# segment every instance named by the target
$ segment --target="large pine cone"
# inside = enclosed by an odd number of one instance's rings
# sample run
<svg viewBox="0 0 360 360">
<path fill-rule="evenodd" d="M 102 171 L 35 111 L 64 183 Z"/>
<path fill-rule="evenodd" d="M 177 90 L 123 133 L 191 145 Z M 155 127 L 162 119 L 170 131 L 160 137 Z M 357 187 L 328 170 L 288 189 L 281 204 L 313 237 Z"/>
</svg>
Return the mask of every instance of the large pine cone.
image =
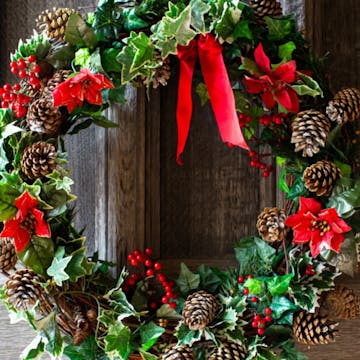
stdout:
<svg viewBox="0 0 360 360">
<path fill-rule="evenodd" d="M 305 311 L 300 311 L 294 318 L 293 322 L 293 326 L 294 336 L 297 341 L 304 344 L 310 345 L 327 344 L 335 341 L 335 337 L 337 334 L 337 329 L 338 323 L 335 322 L 324 316 L 322 316 L 317 312 L 313 313 L 309 313 Z"/>
<path fill-rule="evenodd" d="M 336 93 L 334 99 L 329 102 L 326 111 L 328 116 L 331 120 L 336 122 L 341 125 L 349 121 L 354 121 L 360 117 L 360 89 L 354 88 L 347 88 Z"/>
<path fill-rule="evenodd" d="M 186 346 L 187 345 L 183 346 L 169 345 L 164 351 L 161 356 L 161 360 L 193 360 L 194 356 L 190 347 Z"/>
<path fill-rule="evenodd" d="M 65 37 L 66 26 L 70 16 L 74 13 L 78 13 L 76 10 L 67 8 L 55 8 L 54 6 L 53 11 L 47 10 L 43 11 L 38 17 L 36 21 L 36 25 L 40 30 L 45 32 L 50 39 L 54 39 L 59 41 L 63 41 Z"/>
<path fill-rule="evenodd" d="M 55 159 L 57 154 L 55 147 L 53 145 L 46 142 L 36 142 L 30 146 L 25 149 L 22 154 L 20 163 L 22 171 L 28 179 L 33 180 L 44 177 L 52 172 L 56 167 L 56 163 Z"/>
<path fill-rule="evenodd" d="M 215 317 L 218 310 L 219 306 L 218 302 L 214 296 L 205 291 L 201 290 L 188 296 L 184 306 L 182 314 L 184 318 L 184 322 L 192 331 L 200 330 L 204 329 L 208 324 L 212 322 Z"/>
<path fill-rule="evenodd" d="M 282 10 L 281 3 L 275 0 L 250 0 L 250 6 L 253 8 L 257 22 L 263 24 L 265 23 L 264 18 L 266 16 L 274 17 L 281 16 L 282 14 Z"/>
<path fill-rule="evenodd" d="M 1 239 L 0 237 L 0 270 L 4 271 L 8 271 L 13 269 L 14 268 L 16 264 L 18 259 L 16 255 L 15 246 L 14 248 L 13 240 L 10 238 L 6 238 L 2 237 Z"/>
<path fill-rule="evenodd" d="M 27 113 L 26 121 L 31 131 L 35 132 L 42 133 L 52 136 L 57 135 L 63 122 L 65 118 L 63 114 L 58 107 L 54 107 L 52 99 L 50 96 L 43 96 L 33 102 L 30 106 Z"/>
<path fill-rule="evenodd" d="M 306 168 L 303 174 L 302 178 L 305 186 L 310 192 L 314 192 L 318 196 L 328 195 L 331 193 L 336 182 L 341 176 L 341 172 L 337 166 L 332 162 L 324 160 L 320 160 Z"/>
<path fill-rule="evenodd" d="M 44 93 L 49 94 L 51 95 L 52 93 L 58 85 L 65 81 L 72 72 L 71 70 L 59 70 L 55 72 L 52 77 L 47 83 L 45 88 L 44 89 Z"/>
<path fill-rule="evenodd" d="M 224 341 L 221 345 L 209 358 L 209 360 L 223 360 L 227 359 L 236 360 L 242 360 L 246 359 L 247 355 L 247 350 L 245 346 L 231 341 Z"/>
<path fill-rule="evenodd" d="M 26 310 L 30 307 L 36 304 L 37 301 L 42 299 L 44 294 L 44 290 L 40 283 L 42 280 L 36 273 L 31 270 L 25 269 L 20 269 L 10 276 L 5 285 L 6 287 L 6 294 L 8 298 L 8 302 L 12 305 L 19 310 Z"/>
<path fill-rule="evenodd" d="M 263 240 L 267 242 L 272 243 L 282 241 L 285 239 L 289 229 L 285 225 L 286 215 L 284 210 L 275 207 L 271 208 L 267 207 L 258 215 L 256 226 Z"/>
<path fill-rule="evenodd" d="M 316 110 L 308 110 L 298 113 L 292 124 L 292 132 L 291 143 L 295 143 L 295 152 L 302 151 L 302 157 L 311 157 L 320 151 L 320 148 L 325 146 L 326 140 L 330 130 L 331 126 L 330 122 L 324 114 Z"/>
<path fill-rule="evenodd" d="M 335 289 L 326 293 L 321 304 L 321 308 L 325 308 L 330 316 L 340 319 L 354 319 L 360 317 L 360 298 L 355 294 L 353 290 L 342 285 L 336 285 Z"/>
</svg>

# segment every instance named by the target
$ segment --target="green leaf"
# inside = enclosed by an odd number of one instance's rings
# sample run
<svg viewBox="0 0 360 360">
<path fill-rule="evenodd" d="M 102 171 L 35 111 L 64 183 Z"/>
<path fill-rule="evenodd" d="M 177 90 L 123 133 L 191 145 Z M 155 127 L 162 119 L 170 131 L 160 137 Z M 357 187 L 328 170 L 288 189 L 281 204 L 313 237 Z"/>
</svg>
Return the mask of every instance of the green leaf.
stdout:
<svg viewBox="0 0 360 360">
<path fill-rule="evenodd" d="M 71 63 L 75 56 L 75 49 L 74 47 L 69 45 L 65 45 L 58 48 L 54 48 L 51 53 L 47 56 L 46 61 L 53 65 L 56 69 L 60 69 L 70 67 Z"/>
<path fill-rule="evenodd" d="M 351 176 L 352 169 L 351 165 L 341 162 L 337 160 L 333 161 L 335 162 L 336 166 L 340 169 L 342 177 L 345 178 L 350 178 Z"/>
<path fill-rule="evenodd" d="M 269 40 L 275 41 L 277 40 L 281 40 L 283 39 L 293 31 L 294 27 L 294 22 L 292 18 L 286 17 L 288 18 L 278 19 L 272 18 L 266 15 L 265 19 L 269 32 Z"/>
<path fill-rule="evenodd" d="M 318 91 L 313 89 L 306 85 L 291 85 L 291 87 L 295 90 L 298 95 L 303 96 L 308 95 L 314 97 L 315 97 L 322 94 Z"/>
<path fill-rule="evenodd" d="M 274 296 L 272 299 L 271 305 L 270 306 L 272 310 L 272 316 L 275 320 L 279 320 L 280 318 L 284 316 L 285 313 L 290 312 L 292 313 L 298 310 L 298 307 L 286 297 L 284 296 Z"/>
<path fill-rule="evenodd" d="M 50 178 L 50 183 L 54 184 L 56 190 L 63 190 L 70 195 L 71 191 L 71 187 L 74 183 L 72 179 L 61 174 L 56 170 L 50 174 L 46 176 L 49 180 Z"/>
<path fill-rule="evenodd" d="M 306 189 L 303 181 L 302 180 L 301 176 L 297 177 L 299 178 L 296 178 L 287 195 L 287 199 L 297 201 L 300 196 L 305 196 L 303 195 L 307 194 L 307 189 Z"/>
<path fill-rule="evenodd" d="M 198 288 L 200 283 L 200 275 L 198 274 L 192 273 L 187 266 L 183 263 L 181 263 L 181 267 L 179 277 L 176 281 L 177 284 L 179 288 L 182 293 L 186 294 L 189 292 Z"/>
<path fill-rule="evenodd" d="M 294 340 L 290 339 L 280 345 L 280 347 L 282 350 L 281 355 L 281 359 L 292 360 L 308 360 L 308 357 L 304 354 L 302 353 L 296 348 Z"/>
<path fill-rule="evenodd" d="M 131 331 L 128 327 L 123 325 L 123 324 L 119 322 L 110 326 L 108 330 L 108 334 L 104 337 L 105 346 L 105 350 L 108 355 L 113 356 L 117 356 L 121 359 L 126 359 L 132 350 L 130 341 L 131 339 Z"/>
<path fill-rule="evenodd" d="M 252 60 L 248 58 L 242 58 L 242 65 L 238 68 L 241 70 L 245 70 L 249 72 L 251 75 L 258 74 L 260 73 L 260 71 L 256 63 Z"/>
<path fill-rule="evenodd" d="M 260 294 L 263 290 L 263 281 L 255 278 L 250 278 L 245 281 L 244 286 L 248 288 L 251 294 L 255 295 Z"/>
<path fill-rule="evenodd" d="M 168 57 L 171 54 L 176 55 L 177 53 L 177 43 L 176 39 L 167 39 L 163 40 L 158 40 L 155 47 L 161 51 L 161 56 L 163 59 Z"/>
<path fill-rule="evenodd" d="M 25 265 L 40 275 L 46 278 L 47 276 L 47 269 L 51 264 L 53 259 L 54 253 L 54 248 L 53 241 L 48 238 L 33 236 L 30 241 L 27 247 L 21 252 L 17 254 L 18 257 L 23 263 Z"/>
<path fill-rule="evenodd" d="M 296 46 L 294 42 L 293 41 L 289 41 L 289 42 L 279 46 L 278 54 L 280 58 L 284 61 L 290 61 L 292 58 L 292 53 L 296 50 Z"/>
<path fill-rule="evenodd" d="M 90 52 L 89 48 L 80 48 L 75 54 L 74 64 L 79 66 L 82 67 L 87 67 L 88 62 L 90 58 Z"/>
<path fill-rule="evenodd" d="M 122 49 L 114 48 L 106 48 L 101 54 L 101 59 L 102 65 L 106 73 L 107 72 L 121 72 L 122 68 L 122 66 L 117 59 L 117 57 Z"/>
<path fill-rule="evenodd" d="M 203 264 L 199 267 L 197 272 L 200 276 L 200 286 L 201 288 L 206 290 L 211 293 L 216 293 L 221 285 L 223 284 L 223 281 L 220 276 L 219 277 L 216 271 L 215 271 L 211 268 Z"/>
<path fill-rule="evenodd" d="M 297 74 L 299 77 L 304 83 L 306 85 L 310 88 L 317 92 L 317 94 L 321 96 L 322 97 L 324 96 L 321 88 L 317 81 L 315 80 L 311 77 L 298 71 Z"/>
<path fill-rule="evenodd" d="M 205 33 L 206 32 L 206 28 L 204 16 L 208 13 L 211 8 L 212 7 L 204 2 L 205 1 L 199 0 L 192 0 L 190 1 L 191 11 L 191 24 L 193 28 L 201 33 Z"/>
<path fill-rule="evenodd" d="M 109 120 L 104 116 L 94 116 L 93 119 L 93 123 L 97 125 L 98 126 L 105 128 L 115 128 L 119 125 Z"/>
<path fill-rule="evenodd" d="M 136 71 L 137 69 L 141 67 L 147 63 L 153 58 L 154 54 L 155 48 L 151 40 L 145 33 L 141 32 L 137 34 L 133 32 L 130 36 L 128 43 L 128 46 L 132 46 L 135 50 L 133 61 L 130 68 L 130 72 Z"/>
<path fill-rule="evenodd" d="M 6 221 L 10 219 L 14 218 L 17 211 L 17 209 L 15 205 L 15 199 L 20 196 L 20 192 L 16 189 L 6 183 L 0 183 L 0 221 Z"/>
<path fill-rule="evenodd" d="M 150 353 L 144 351 L 140 349 L 139 352 L 143 360 L 158 360 L 158 357 L 157 356 Z"/>
<path fill-rule="evenodd" d="M 235 25 L 239 20 L 241 15 L 241 10 L 239 8 L 238 10 L 240 14 L 236 14 L 235 16 L 234 9 L 230 7 L 224 7 L 224 10 L 220 19 L 215 26 L 215 32 L 217 36 L 227 42 L 231 43 L 235 40 L 233 34 Z"/>
<path fill-rule="evenodd" d="M 281 276 L 277 276 L 266 279 L 266 281 L 267 287 L 272 296 L 277 296 L 284 295 L 288 290 L 289 285 L 292 278 L 293 278 L 294 274 L 288 274 Z"/>
<path fill-rule="evenodd" d="M 79 48 L 88 48 L 92 49 L 96 47 L 97 43 L 97 39 L 93 29 L 89 26 L 86 23 L 79 14 L 75 13 L 69 17 L 66 28 L 65 33 L 65 41 L 77 46 Z"/>
<path fill-rule="evenodd" d="M 86 247 L 82 247 L 71 253 L 70 260 L 68 264 L 65 269 L 65 270 L 69 277 L 72 282 L 76 282 L 79 278 L 86 275 L 90 275 L 94 264 L 89 262 L 88 261 L 86 255 Z"/>
<path fill-rule="evenodd" d="M 47 274 L 53 278 L 55 282 L 58 286 L 62 286 L 62 282 L 69 279 L 69 278 L 68 274 L 64 271 L 70 261 L 72 256 L 64 257 L 65 253 L 65 248 L 61 246 L 56 250 L 51 266 L 47 269 Z"/>
<path fill-rule="evenodd" d="M 140 327 L 140 333 L 142 348 L 145 351 L 149 350 L 157 341 L 160 336 L 166 331 L 163 327 L 159 326 L 152 322 L 150 322 Z"/>
<path fill-rule="evenodd" d="M 141 29 L 149 26 L 149 24 L 145 21 L 138 17 L 135 12 L 137 10 L 134 8 L 127 8 L 129 9 L 124 9 L 123 14 L 125 19 L 124 20 L 124 29 L 127 33 L 132 31 Z"/>
<path fill-rule="evenodd" d="M 234 29 L 233 34 L 234 39 L 243 38 L 245 38 L 251 40 L 253 39 L 253 35 L 251 30 L 249 26 L 249 21 L 243 20 L 241 20 L 241 21 L 237 23 Z"/>
<path fill-rule="evenodd" d="M 96 351 L 97 353 L 97 345 L 94 334 L 90 334 L 85 341 L 78 345 L 69 344 L 64 350 L 64 354 L 70 358 L 68 359 L 75 360 L 97 360 Z"/>
<path fill-rule="evenodd" d="M 37 335 L 33 340 L 22 352 L 20 356 L 21 360 L 27 360 L 40 359 L 43 353 L 44 353 L 45 345 L 41 336 Z"/>
<path fill-rule="evenodd" d="M 202 107 L 207 103 L 209 99 L 209 95 L 205 84 L 201 82 L 196 86 L 196 92 L 198 95 L 200 99 L 200 103 Z"/>
<path fill-rule="evenodd" d="M 185 324 L 181 323 L 181 324 L 177 329 L 176 333 L 176 337 L 178 338 L 179 345 L 187 345 L 192 346 L 193 343 L 200 340 L 202 336 L 202 332 L 198 330 L 197 331 L 193 331 L 188 328 Z"/>
<path fill-rule="evenodd" d="M 136 49 L 134 47 L 130 46 L 125 46 L 122 50 L 117 57 L 117 59 L 122 65 L 121 78 L 122 84 L 125 84 L 129 82 L 137 76 L 142 74 L 141 69 L 137 69 L 134 71 L 130 71 L 133 67 L 133 61 L 136 53 Z"/>
<path fill-rule="evenodd" d="M 174 319 L 182 319 L 182 316 L 173 309 L 167 304 L 163 304 L 156 312 L 156 316 L 159 318 Z"/>
</svg>

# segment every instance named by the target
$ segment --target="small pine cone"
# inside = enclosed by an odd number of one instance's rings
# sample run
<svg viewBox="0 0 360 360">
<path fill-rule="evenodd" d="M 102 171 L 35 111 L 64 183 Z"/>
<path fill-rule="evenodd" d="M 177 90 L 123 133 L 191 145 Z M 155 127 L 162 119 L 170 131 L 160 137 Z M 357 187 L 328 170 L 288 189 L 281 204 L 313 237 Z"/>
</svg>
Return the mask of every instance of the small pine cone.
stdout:
<svg viewBox="0 0 360 360">
<path fill-rule="evenodd" d="M 33 180 L 43 177 L 51 173 L 56 167 L 56 163 L 55 159 L 57 154 L 55 147 L 53 145 L 46 142 L 36 142 L 30 146 L 25 149 L 22 154 L 20 162 L 22 171 L 28 179 Z"/>
<path fill-rule="evenodd" d="M 326 112 L 331 121 L 336 121 L 340 125 L 341 125 L 349 121 L 353 121 L 357 120 L 360 116 L 360 89 L 352 88 L 347 88 L 336 93 L 334 99 L 329 102 L 327 107 Z"/>
<path fill-rule="evenodd" d="M 75 333 L 73 339 L 73 344 L 76 346 L 80 345 L 83 342 L 87 339 L 91 332 L 91 326 L 89 321 L 88 320 L 87 315 L 80 311 L 76 311 L 74 320 L 76 328 Z"/>
<path fill-rule="evenodd" d="M 282 10 L 281 3 L 275 0 L 250 0 L 250 5 L 253 9 L 255 14 L 256 21 L 261 24 L 265 24 L 264 18 L 265 16 L 274 17 L 281 16 L 282 14 Z"/>
<path fill-rule="evenodd" d="M 294 317 L 293 324 L 293 330 L 295 339 L 300 343 L 310 345 L 327 344 L 335 341 L 335 337 L 337 334 L 337 329 L 338 323 L 335 322 L 326 317 L 322 316 L 317 312 L 313 313 L 309 313 L 305 311 L 301 311 Z"/>
<path fill-rule="evenodd" d="M 71 70 L 59 70 L 55 72 L 52 77 L 47 83 L 45 89 L 44 87 L 44 92 L 46 95 L 48 94 L 52 96 L 52 93 L 58 85 L 65 81 L 72 72 Z"/>
<path fill-rule="evenodd" d="M 354 319 L 360 317 L 360 298 L 355 294 L 353 290 L 342 285 L 337 285 L 334 290 L 327 292 L 324 297 L 321 307 L 325 307 L 329 314 L 334 317 L 340 319 Z"/>
<path fill-rule="evenodd" d="M 324 147 L 328 135 L 330 131 L 331 126 L 330 122 L 324 114 L 316 110 L 308 110 L 298 113 L 292 124 L 292 132 L 291 143 L 295 143 L 295 152 L 303 151 L 302 157 L 311 157 L 320 151 L 320 147 Z"/>
<path fill-rule="evenodd" d="M 171 76 L 170 58 L 169 57 L 163 60 L 163 64 L 159 67 L 155 69 L 155 73 L 152 79 L 152 85 L 155 89 L 159 87 L 159 85 L 166 86 Z"/>
<path fill-rule="evenodd" d="M 184 318 L 184 322 L 192 331 L 200 330 L 204 329 L 208 324 L 212 322 L 215 317 L 218 310 L 219 306 L 218 302 L 214 296 L 205 291 L 201 290 L 188 296 L 184 306 L 182 314 Z"/>
<path fill-rule="evenodd" d="M 285 239 L 289 229 L 285 225 L 286 215 L 284 210 L 274 207 L 272 208 L 266 207 L 260 214 L 257 219 L 256 226 L 263 240 L 269 243 L 279 242 Z"/>
<path fill-rule="evenodd" d="M 314 192 L 318 196 L 326 196 L 331 193 L 336 182 L 341 176 L 341 173 L 338 167 L 332 162 L 324 160 L 321 160 L 311 165 L 305 169 L 302 177 L 305 186 L 310 192 Z"/>
<path fill-rule="evenodd" d="M 173 345 L 168 346 L 161 355 L 161 360 L 193 360 L 195 359 L 193 354 L 191 348 L 185 345 L 186 346 L 178 346 L 173 344 Z"/>
<path fill-rule="evenodd" d="M 66 26 L 70 16 L 75 13 L 79 13 L 76 10 L 67 8 L 55 8 L 54 6 L 53 11 L 47 10 L 43 11 L 38 17 L 36 21 L 36 25 L 38 29 L 45 32 L 50 39 L 54 39 L 59 41 L 63 41 L 65 37 Z"/>
<path fill-rule="evenodd" d="M 31 270 L 25 269 L 19 269 L 14 273 L 10 276 L 5 285 L 6 287 L 6 294 L 8 298 L 8 302 L 12 305 L 18 310 L 26 310 L 30 307 L 36 304 L 37 301 L 42 299 L 44 294 L 44 290 L 40 283 L 42 280 L 36 273 Z"/>
<path fill-rule="evenodd" d="M 15 266 L 17 262 L 18 258 L 17 258 L 13 241 L 11 238 L 7 238 L 3 237 L 1 238 L 0 239 L 0 270 L 3 271 L 7 271 L 12 270 Z"/>
<path fill-rule="evenodd" d="M 238 360 L 242 360 L 246 359 L 247 355 L 247 350 L 245 346 L 231 341 L 224 341 L 221 346 L 217 349 L 215 351 L 209 358 L 209 360 L 221 360 L 225 359 Z"/>
</svg>

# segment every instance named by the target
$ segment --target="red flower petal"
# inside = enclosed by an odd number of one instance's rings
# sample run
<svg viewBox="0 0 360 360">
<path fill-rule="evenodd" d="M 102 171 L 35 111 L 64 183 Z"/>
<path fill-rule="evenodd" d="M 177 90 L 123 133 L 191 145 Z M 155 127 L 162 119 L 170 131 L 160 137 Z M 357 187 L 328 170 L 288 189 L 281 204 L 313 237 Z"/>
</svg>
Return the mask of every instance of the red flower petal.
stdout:
<svg viewBox="0 0 360 360">
<path fill-rule="evenodd" d="M 312 234 L 311 231 L 299 231 L 295 230 L 294 233 L 294 237 L 293 242 L 296 243 L 306 243 L 310 241 L 311 239 Z"/>
<path fill-rule="evenodd" d="M 336 252 L 339 253 L 341 246 L 344 240 L 344 236 L 341 234 L 333 234 L 333 236 L 331 242 L 331 249 Z"/>
<path fill-rule="evenodd" d="M 28 229 L 24 227 L 20 224 L 19 220 L 14 219 L 6 222 L 5 222 L 3 231 L 1 232 L 0 237 L 9 237 L 14 239 L 14 243 L 16 252 L 20 252 L 24 250 L 28 244 L 31 238 L 31 234 Z"/>
<path fill-rule="evenodd" d="M 274 72 L 274 74 L 276 78 L 282 81 L 290 84 L 294 82 L 296 77 L 296 62 L 293 60 L 279 66 Z"/>
<path fill-rule="evenodd" d="M 321 204 L 314 199 L 312 198 L 308 198 L 300 197 L 299 199 L 300 205 L 299 209 L 299 213 L 303 213 L 302 214 L 310 212 L 313 214 L 317 215 L 320 211 L 322 207 L 321 208 Z"/>
<path fill-rule="evenodd" d="M 245 75 L 243 81 L 247 88 L 247 90 L 249 93 L 256 94 L 262 93 L 268 86 L 268 85 L 265 81 L 256 79 L 246 76 Z"/>
<path fill-rule="evenodd" d="M 315 258 L 320 254 L 322 242 L 320 241 L 311 241 L 310 244 L 310 251 L 312 255 L 313 258 Z"/>
<path fill-rule="evenodd" d="M 32 212 L 35 217 L 36 220 L 35 225 L 35 234 L 40 237 L 51 237 L 51 233 L 49 225 L 43 218 L 44 214 L 40 210 L 36 209 L 33 209 Z"/>
<path fill-rule="evenodd" d="M 18 211 L 15 217 L 21 221 L 25 220 L 26 217 L 29 211 L 34 208 L 38 205 L 38 202 L 36 198 L 31 196 L 29 192 L 26 190 L 22 195 L 15 200 L 15 205 L 18 209 Z"/>
<path fill-rule="evenodd" d="M 255 48 L 254 55 L 255 61 L 257 65 L 261 71 L 268 74 L 272 73 L 270 62 L 270 60 L 266 54 L 265 54 L 262 43 L 259 43 L 259 44 L 256 49 Z"/>
<path fill-rule="evenodd" d="M 87 101 L 92 104 L 101 105 L 102 103 L 102 96 L 100 91 L 94 88 L 90 87 L 87 89 L 86 90 L 84 96 Z"/>
<path fill-rule="evenodd" d="M 276 103 L 276 102 L 271 90 L 269 89 L 270 90 L 265 90 L 263 94 L 262 95 L 262 100 L 265 105 L 268 109 L 272 109 L 275 107 Z"/>
<path fill-rule="evenodd" d="M 279 102 L 284 108 L 290 112 L 297 113 L 299 110 L 299 103 L 298 98 L 296 93 L 292 88 L 288 87 L 283 87 L 275 90 L 275 94 Z"/>
</svg>

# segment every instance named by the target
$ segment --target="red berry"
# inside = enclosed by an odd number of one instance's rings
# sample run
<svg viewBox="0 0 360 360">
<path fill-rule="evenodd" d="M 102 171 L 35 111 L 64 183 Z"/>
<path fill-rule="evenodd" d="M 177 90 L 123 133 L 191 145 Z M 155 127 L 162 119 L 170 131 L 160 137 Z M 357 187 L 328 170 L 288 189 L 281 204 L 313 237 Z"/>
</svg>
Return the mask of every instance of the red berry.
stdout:
<svg viewBox="0 0 360 360">
<path fill-rule="evenodd" d="M 269 177 L 270 173 L 269 171 L 263 171 L 262 175 L 264 178 Z"/>
<path fill-rule="evenodd" d="M 31 64 L 32 63 L 36 61 L 36 56 L 33 54 L 32 54 L 28 56 L 28 60 Z"/>
<path fill-rule="evenodd" d="M 21 106 L 20 108 L 19 106 L 19 108 L 14 111 L 16 112 L 14 112 L 16 117 L 18 118 L 22 118 L 27 112 L 27 109 L 26 108 Z"/>
<path fill-rule="evenodd" d="M 11 92 L 12 88 L 11 84 L 7 83 L 3 86 L 3 88 L 4 92 L 8 92 L 7 93 Z"/>
<path fill-rule="evenodd" d="M 253 321 L 251 325 L 253 328 L 257 328 L 258 326 L 258 322 L 257 321 Z"/>
<path fill-rule="evenodd" d="M 10 61 L 10 68 L 15 68 L 16 67 L 17 69 L 17 62 L 16 61 L 12 61 L 11 63 Z"/>
<path fill-rule="evenodd" d="M 251 301 L 255 303 L 258 302 L 258 298 L 254 296 L 251 298 Z"/>
<path fill-rule="evenodd" d="M 176 309 L 176 303 L 174 302 L 170 302 L 169 305 L 172 309 Z"/>
<path fill-rule="evenodd" d="M 145 263 L 144 263 L 146 267 L 151 267 L 152 265 L 152 261 L 149 259 L 145 260 Z"/>
<path fill-rule="evenodd" d="M 128 283 L 130 286 L 134 286 L 136 284 L 136 280 L 132 278 L 130 279 L 129 279 Z"/>
<path fill-rule="evenodd" d="M 138 266 L 138 262 L 135 260 L 131 260 L 130 262 L 131 266 L 135 266 L 134 267 Z"/>
<path fill-rule="evenodd" d="M 151 277 L 149 276 L 154 276 L 154 271 L 152 269 L 148 269 L 146 272 L 146 276 Z"/>
<path fill-rule="evenodd" d="M 136 258 L 137 261 L 139 262 L 143 262 L 143 256 L 141 255 L 137 255 Z"/>
<path fill-rule="evenodd" d="M 135 260 L 134 256 L 131 254 L 130 253 L 127 257 L 129 261 Z"/>
<path fill-rule="evenodd" d="M 161 270 L 162 267 L 160 262 L 155 262 L 154 265 L 154 269 L 158 271 Z"/>
<path fill-rule="evenodd" d="M 159 274 L 158 272 L 157 277 L 160 282 L 165 282 L 166 280 L 166 276 L 164 274 L 160 273 Z"/>
<path fill-rule="evenodd" d="M 34 74 L 39 74 L 41 70 L 39 65 L 37 64 L 35 65 L 34 65 L 32 70 Z"/>
<path fill-rule="evenodd" d="M 256 156 L 256 152 L 254 151 L 250 151 L 249 154 L 250 157 L 252 157 Z"/>
<path fill-rule="evenodd" d="M 260 163 L 260 167 L 259 165 L 260 169 L 265 170 L 267 168 L 266 164 L 262 163 Z"/>
<path fill-rule="evenodd" d="M 252 160 L 250 162 L 250 166 L 252 167 L 256 167 L 258 163 L 256 162 L 258 161 Z"/>
<path fill-rule="evenodd" d="M 257 322 L 259 322 L 261 320 L 261 316 L 259 315 L 255 315 L 253 320 Z"/>
<path fill-rule="evenodd" d="M 133 254 L 135 257 L 141 254 L 141 252 L 137 249 L 133 251 Z"/>
<path fill-rule="evenodd" d="M 163 304 L 167 304 L 169 302 L 169 298 L 167 296 L 163 296 L 161 300 Z"/>
<path fill-rule="evenodd" d="M 145 250 L 145 254 L 147 255 L 151 255 L 153 252 L 154 251 L 150 248 L 146 248 Z"/>
<path fill-rule="evenodd" d="M 11 67 L 10 70 L 11 73 L 15 75 L 17 75 L 19 71 L 17 67 Z"/>
<path fill-rule="evenodd" d="M 249 289 L 248 288 L 244 288 L 244 290 L 243 290 L 245 295 L 248 295 L 249 293 Z"/>
<path fill-rule="evenodd" d="M 263 334 L 264 336 L 265 330 L 264 328 L 263 328 L 258 328 L 257 331 L 258 335 L 262 336 Z"/>
<path fill-rule="evenodd" d="M 149 306 L 151 309 L 156 309 L 157 307 L 157 303 L 154 301 L 150 303 Z"/>
<path fill-rule="evenodd" d="M 250 274 L 246 277 L 249 279 L 255 278 L 254 277 L 254 275 Z"/>
<path fill-rule="evenodd" d="M 4 93 L 2 97 L 3 97 L 3 100 L 9 102 L 10 100 L 10 93 L 6 92 L 7 93 Z"/>
<path fill-rule="evenodd" d="M 9 106 L 8 102 L 4 101 L 2 101 L 1 104 L 1 108 L 8 108 Z"/>
<path fill-rule="evenodd" d="M 139 279 L 139 275 L 135 273 L 133 273 L 132 275 L 131 273 L 131 278 L 137 280 Z"/>
<path fill-rule="evenodd" d="M 177 299 L 178 298 L 178 294 L 176 293 L 172 293 L 172 299 Z"/>
<path fill-rule="evenodd" d="M 269 307 L 268 306 L 265 310 L 265 312 L 268 316 L 269 315 L 272 313 L 272 309 Z"/>
<path fill-rule="evenodd" d="M 171 292 L 172 291 L 172 287 L 171 287 L 167 285 L 168 286 L 164 286 L 165 293 L 166 292 Z"/>
<path fill-rule="evenodd" d="M 17 64 L 18 68 L 23 70 L 24 69 L 26 68 L 26 63 L 24 59 L 22 58 L 21 58 L 17 60 Z"/>
<path fill-rule="evenodd" d="M 171 297 L 172 299 L 172 292 L 171 291 L 167 291 L 165 295 L 170 299 Z"/>
<path fill-rule="evenodd" d="M 13 90 L 16 91 L 20 91 L 21 89 L 21 85 L 19 83 L 15 83 L 13 86 Z"/>
<path fill-rule="evenodd" d="M 271 322 L 272 320 L 272 319 L 271 315 L 266 315 L 268 316 L 264 316 L 266 317 L 264 318 L 266 322 Z"/>
<path fill-rule="evenodd" d="M 244 283 L 245 279 L 244 280 L 244 276 L 239 276 L 237 280 L 239 284 L 240 283 Z"/>
<path fill-rule="evenodd" d="M 22 79 L 26 78 L 27 74 L 25 70 L 20 70 L 18 74 L 18 76 Z"/>
<path fill-rule="evenodd" d="M 10 93 L 9 96 L 9 101 L 11 101 L 11 102 L 15 100 L 16 99 L 16 95 L 14 93 Z"/>
</svg>

